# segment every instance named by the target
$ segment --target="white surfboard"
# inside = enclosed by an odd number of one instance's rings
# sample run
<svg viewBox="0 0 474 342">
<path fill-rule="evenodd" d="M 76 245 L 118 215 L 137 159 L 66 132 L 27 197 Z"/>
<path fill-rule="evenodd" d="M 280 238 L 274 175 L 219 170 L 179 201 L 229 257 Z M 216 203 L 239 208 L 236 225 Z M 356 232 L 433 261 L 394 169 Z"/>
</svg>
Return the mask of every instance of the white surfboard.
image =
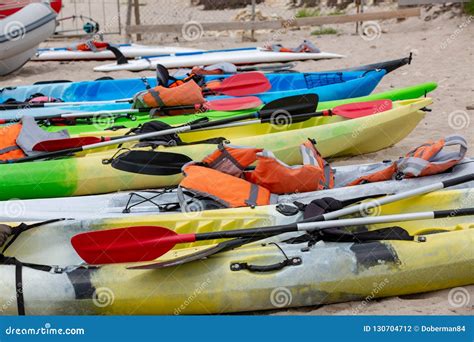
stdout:
<svg viewBox="0 0 474 342">
<path fill-rule="evenodd" d="M 115 58 L 114 54 L 109 50 L 93 51 L 73 51 L 69 50 L 65 47 L 61 47 L 57 48 L 42 48 L 38 49 L 33 59 L 31 60 L 42 61 L 57 61 L 80 60 L 114 60 Z M 116 45 L 126 58 L 149 57 L 154 56 L 181 53 L 198 52 L 203 50 L 182 47 L 170 46 L 150 46 L 135 44 L 122 44 Z"/>
<path fill-rule="evenodd" d="M 161 64 L 168 68 L 172 68 L 191 67 L 201 65 L 209 65 L 221 62 L 227 62 L 239 65 L 264 63 L 283 62 L 307 60 L 329 59 L 334 58 L 343 58 L 343 55 L 325 52 L 315 53 L 307 53 L 277 52 L 264 50 L 260 48 L 237 48 L 239 49 L 217 50 L 213 50 L 201 52 L 187 53 L 179 53 L 150 58 L 142 58 L 130 61 L 126 64 L 119 64 L 115 63 L 98 66 L 94 68 L 95 71 L 104 72 L 109 72 L 123 70 L 135 71 L 148 70 L 146 69 L 154 70 L 157 64 Z"/>
</svg>

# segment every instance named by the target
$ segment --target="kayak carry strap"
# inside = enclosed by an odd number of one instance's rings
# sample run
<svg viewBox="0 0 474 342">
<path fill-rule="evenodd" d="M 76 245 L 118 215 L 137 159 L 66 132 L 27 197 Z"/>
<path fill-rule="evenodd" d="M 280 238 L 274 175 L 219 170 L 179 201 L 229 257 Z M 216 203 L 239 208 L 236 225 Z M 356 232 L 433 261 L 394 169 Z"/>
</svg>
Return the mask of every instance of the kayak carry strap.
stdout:
<svg viewBox="0 0 474 342">
<path fill-rule="evenodd" d="M 65 268 L 57 266 L 44 265 L 40 264 L 26 263 L 20 261 L 14 257 L 8 257 L 1 253 L 0 254 L 0 265 L 15 265 L 15 284 L 17 304 L 18 315 L 22 316 L 26 315 L 24 295 L 23 284 L 23 268 L 26 267 L 36 270 L 51 273 L 59 274 L 70 271 L 70 268 Z M 98 268 L 95 266 L 78 266 L 77 268 Z"/>
<path fill-rule="evenodd" d="M 29 225 L 22 223 L 18 226 L 13 229 L 12 229 L 10 234 L 12 237 L 7 243 L 0 254 L 4 254 L 6 251 L 15 241 L 20 235 L 22 233 L 28 230 L 39 227 L 49 224 L 57 222 L 63 221 L 66 219 L 63 218 L 59 219 L 53 219 Z M 0 243 L 0 247 L 4 244 Z"/>
<path fill-rule="evenodd" d="M 51 272 L 55 267 L 44 265 L 25 263 L 23 263 L 15 258 L 13 257 L 7 257 L 0 253 L 0 264 L 5 265 L 15 265 L 15 284 L 17 304 L 18 315 L 23 316 L 25 315 L 25 305 L 23 289 L 23 277 L 22 270 L 24 266 L 29 267 L 33 269 L 47 272 Z"/>
<path fill-rule="evenodd" d="M 269 243 L 276 246 L 280 250 L 283 255 L 285 259 L 281 262 L 269 265 L 252 265 L 245 262 L 236 263 L 232 263 L 230 266 L 231 271 L 236 271 L 247 270 L 254 273 L 263 273 L 268 272 L 277 271 L 289 266 L 296 266 L 302 264 L 302 258 L 298 257 L 294 257 L 290 258 L 287 255 L 280 246 L 276 243 Z"/>
<path fill-rule="evenodd" d="M 23 263 L 14 257 L 10 257 L 3 255 L 18 237 L 22 233 L 28 230 L 49 224 L 65 220 L 66 219 L 54 219 L 50 220 L 29 225 L 22 223 L 14 229 L 9 235 L 13 236 L 4 247 L 0 255 L 0 265 L 15 265 L 15 284 L 18 315 L 23 316 L 25 315 L 25 305 L 23 289 L 23 276 L 22 271 L 23 267 L 28 267 L 33 269 L 47 272 L 62 273 L 65 269 L 54 266 L 45 265 L 29 263 Z"/>
</svg>

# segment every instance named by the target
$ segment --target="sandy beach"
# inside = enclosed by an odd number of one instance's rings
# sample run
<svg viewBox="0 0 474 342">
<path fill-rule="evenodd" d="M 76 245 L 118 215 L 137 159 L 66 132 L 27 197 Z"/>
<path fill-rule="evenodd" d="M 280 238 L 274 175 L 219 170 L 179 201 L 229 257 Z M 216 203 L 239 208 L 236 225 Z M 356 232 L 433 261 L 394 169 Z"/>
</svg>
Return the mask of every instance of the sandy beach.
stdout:
<svg viewBox="0 0 474 342">
<path fill-rule="evenodd" d="M 311 36 L 310 32 L 316 28 L 306 28 L 277 33 L 268 31 L 256 32 L 257 43 L 243 42 L 240 33 L 222 33 L 217 40 L 215 34 L 207 33 L 199 40 L 190 42 L 181 40 L 177 43 L 173 37 L 168 36 L 153 40 L 146 37 L 144 43 L 151 44 L 176 45 L 207 49 L 213 49 L 259 45 L 269 41 L 292 47 L 307 39 L 313 41 L 321 50 L 346 55 L 345 59 L 299 62 L 295 68 L 299 71 L 321 71 L 354 66 L 405 57 L 411 52 L 413 56 L 413 63 L 394 72 L 385 77 L 375 91 L 379 92 L 426 82 L 438 82 L 438 87 L 431 95 L 435 101 L 425 118 L 408 137 L 391 148 L 367 155 L 333 161 L 333 165 L 376 161 L 386 159 L 395 159 L 428 140 L 441 138 L 453 134 L 463 135 L 469 143 L 469 155 L 473 154 L 474 144 L 474 17 L 454 15 L 449 11 L 432 20 L 424 20 L 431 12 L 423 11 L 422 18 L 412 18 L 399 22 L 392 20 L 377 22 L 381 30 L 373 39 L 354 34 L 354 24 L 330 25 L 339 33 L 329 35 Z M 382 315 L 471 315 L 474 307 L 474 285 L 462 287 L 461 293 L 468 295 L 470 301 L 466 305 L 458 306 L 453 301 L 454 293 L 450 289 L 416 295 L 338 304 L 284 311 L 271 312 L 278 315 L 351 315 L 355 314 Z M 117 78 L 147 76 L 154 75 L 152 71 L 135 73 L 121 72 L 110 74 L 94 72 L 93 67 L 107 62 L 92 62 L 29 62 L 19 71 L 0 80 L 0 87 L 30 84 L 37 81 L 60 79 L 68 79 L 73 81 L 94 79 L 105 76 Z M 223 11 L 224 18 L 232 19 L 240 10 Z M 45 42 L 44 46 L 66 45 L 64 41 Z M 271 17 L 272 9 L 264 7 L 262 13 Z M 383 6 L 374 10 L 384 10 Z M 289 11 L 277 15 L 286 15 Z"/>
</svg>

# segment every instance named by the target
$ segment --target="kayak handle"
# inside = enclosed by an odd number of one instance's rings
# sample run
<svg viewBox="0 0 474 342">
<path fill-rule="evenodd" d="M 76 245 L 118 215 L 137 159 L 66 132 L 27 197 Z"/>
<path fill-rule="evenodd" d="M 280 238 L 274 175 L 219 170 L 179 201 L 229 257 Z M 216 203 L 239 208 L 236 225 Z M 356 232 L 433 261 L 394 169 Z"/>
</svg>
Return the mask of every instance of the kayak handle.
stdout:
<svg viewBox="0 0 474 342">
<path fill-rule="evenodd" d="M 231 271 L 236 271 L 247 270 L 253 273 L 262 273 L 276 271 L 283 269 L 284 267 L 301 265 L 303 260 L 299 257 L 294 257 L 292 258 L 288 258 L 281 262 L 275 264 L 267 265 L 251 265 L 245 262 L 241 263 L 232 263 L 230 267 Z"/>
</svg>

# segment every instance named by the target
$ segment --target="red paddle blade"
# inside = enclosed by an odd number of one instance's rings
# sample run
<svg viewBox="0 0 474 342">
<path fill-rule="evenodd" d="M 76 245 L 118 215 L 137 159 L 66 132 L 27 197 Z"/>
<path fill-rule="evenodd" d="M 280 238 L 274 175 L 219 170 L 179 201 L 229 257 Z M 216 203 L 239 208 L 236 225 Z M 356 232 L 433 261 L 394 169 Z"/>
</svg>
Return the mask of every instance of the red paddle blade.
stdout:
<svg viewBox="0 0 474 342">
<path fill-rule="evenodd" d="M 191 242 L 195 241 L 195 234 L 186 234 L 178 235 L 173 231 L 163 227 L 153 226 L 137 226 L 124 228 L 82 233 L 75 236 L 71 239 L 71 244 L 81 258 L 89 264 L 100 264 L 123 263 L 149 261 L 156 259 L 170 250 L 178 243 L 183 242 Z"/>
<path fill-rule="evenodd" d="M 103 141 L 103 139 L 96 137 L 78 137 L 74 138 L 59 139 L 49 140 L 37 143 L 33 148 L 34 151 L 49 152 L 59 151 L 68 149 L 73 148 L 81 147 L 87 145 L 98 143 Z"/>
<path fill-rule="evenodd" d="M 231 96 L 243 96 L 251 94 L 256 94 L 268 91 L 271 87 L 270 83 L 263 73 L 259 72 L 248 72 L 229 77 L 224 80 L 219 87 L 213 88 L 213 91 L 225 94 Z"/>
<path fill-rule="evenodd" d="M 353 119 L 371 115 L 375 114 L 389 110 L 393 108 L 393 104 L 391 100 L 376 100 L 372 101 L 346 104 L 336 107 L 332 111 L 332 113 L 346 118 Z"/>
<path fill-rule="evenodd" d="M 262 101 L 257 97 L 253 96 L 243 97 L 231 98 L 219 100 L 210 101 L 204 104 L 205 108 L 209 110 L 224 111 L 235 111 L 240 110 L 257 108 L 262 105 Z"/>
</svg>

